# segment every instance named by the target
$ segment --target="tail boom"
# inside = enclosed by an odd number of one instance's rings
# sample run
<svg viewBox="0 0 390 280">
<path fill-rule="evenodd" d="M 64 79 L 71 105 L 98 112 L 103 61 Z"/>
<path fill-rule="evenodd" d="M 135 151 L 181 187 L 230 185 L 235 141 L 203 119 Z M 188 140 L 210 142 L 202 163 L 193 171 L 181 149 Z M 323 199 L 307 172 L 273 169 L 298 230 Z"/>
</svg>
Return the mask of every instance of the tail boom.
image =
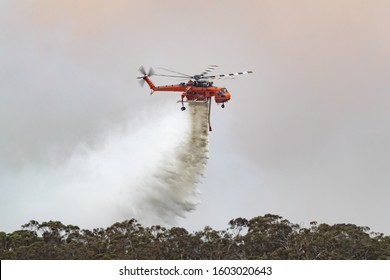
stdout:
<svg viewBox="0 0 390 280">
<path fill-rule="evenodd" d="M 153 93 L 156 89 L 156 87 L 150 79 L 149 76 L 144 76 L 143 78 L 149 86 L 151 90 L 151 94 L 153 94 Z"/>
</svg>

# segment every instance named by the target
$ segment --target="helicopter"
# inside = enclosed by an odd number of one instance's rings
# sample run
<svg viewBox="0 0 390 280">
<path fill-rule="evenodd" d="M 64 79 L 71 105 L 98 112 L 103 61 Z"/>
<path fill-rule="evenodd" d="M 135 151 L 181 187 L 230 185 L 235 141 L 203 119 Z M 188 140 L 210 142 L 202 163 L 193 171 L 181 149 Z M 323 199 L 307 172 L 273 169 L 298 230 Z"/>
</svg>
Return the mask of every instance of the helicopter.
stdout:
<svg viewBox="0 0 390 280">
<path fill-rule="evenodd" d="M 215 70 L 218 66 L 216 65 L 211 65 L 200 74 L 194 75 L 190 75 L 182 73 L 165 68 L 158 68 L 171 73 L 175 75 L 157 74 L 151 67 L 148 73 L 146 72 L 144 67 L 140 65 L 139 72 L 144 75 L 136 78 L 140 80 L 141 85 L 143 86 L 145 82 L 149 85 L 152 94 L 156 91 L 165 91 L 182 92 L 180 101 L 182 106 L 181 109 L 183 111 L 187 110 L 183 103 L 208 103 L 208 119 L 209 131 L 212 131 L 210 120 L 211 108 L 211 99 L 214 97 L 215 102 L 223 108 L 225 107 L 225 103 L 229 101 L 231 97 L 231 95 L 225 87 L 216 87 L 211 80 L 227 78 L 233 78 L 240 75 L 244 75 L 253 73 L 253 71 L 246 71 L 226 74 L 218 75 L 211 75 L 211 72 Z M 151 76 L 157 76 L 184 79 L 189 80 L 186 82 L 182 82 L 178 84 L 170 85 L 155 86 L 153 82 L 150 79 Z"/>
</svg>

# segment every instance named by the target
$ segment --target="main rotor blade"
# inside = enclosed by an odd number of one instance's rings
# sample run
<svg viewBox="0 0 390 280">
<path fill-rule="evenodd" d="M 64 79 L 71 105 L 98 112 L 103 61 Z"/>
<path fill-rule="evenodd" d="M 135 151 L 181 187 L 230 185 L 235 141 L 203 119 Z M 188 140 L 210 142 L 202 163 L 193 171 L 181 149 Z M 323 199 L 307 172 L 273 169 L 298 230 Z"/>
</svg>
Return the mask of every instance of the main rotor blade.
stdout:
<svg viewBox="0 0 390 280">
<path fill-rule="evenodd" d="M 193 78 L 191 77 L 181 76 L 169 75 L 155 74 L 152 75 L 154 76 L 158 76 L 169 77 L 180 78 L 184 79 Z"/>
<path fill-rule="evenodd" d="M 210 65 L 207 69 L 203 71 L 203 72 L 199 75 L 203 77 L 204 76 L 211 73 L 213 71 L 219 66 L 216 65 Z"/>
<path fill-rule="evenodd" d="M 218 75 L 204 76 L 201 78 L 214 79 L 231 78 L 235 76 L 249 74 L 253 73 L 253 71 L 246 71 L 242 72 L 239 72 L 227 74 Z"/>
<path fill-rule="evenodd" d="M 158 69 L 160 69 L 170 72 L 177 74 L 179 74 L 189 78 L 193 78 L 193 76 L 182 73 L 175 71 L 165 68 L 161 67 L 158 67 Z"/>
</svg>

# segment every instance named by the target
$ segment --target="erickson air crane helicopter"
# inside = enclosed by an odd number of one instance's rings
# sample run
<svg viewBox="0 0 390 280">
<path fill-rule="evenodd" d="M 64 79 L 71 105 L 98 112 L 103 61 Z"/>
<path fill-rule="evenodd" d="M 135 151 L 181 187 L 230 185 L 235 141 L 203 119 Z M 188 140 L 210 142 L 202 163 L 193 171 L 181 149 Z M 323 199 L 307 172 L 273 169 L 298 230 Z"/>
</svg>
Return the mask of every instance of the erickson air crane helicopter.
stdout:
<svg viewBox="0 0 390 280">
<path fill-rule="evenodd" d="M 174 75 L 156 74 L 151 67 L 148 73 L 147 73 L 142 65 L 138 70 L 144 75 L 136 78 L 140 79 L 141 85 L 143 86 L 145 82 L 149 85 L 152 94 L 156 91 L 161 91 L 182 92 L 180 101 L 182 105 L 181 109 L 182 111 L 187 110 L 183 102 L 192 103 L 208 103 L 208 117 L 209 131 L 212 131 L 210 122 L 211 104 L 211 98 L 214 97 L 216 103 L 221 105 L 221 109 L 225 107 L 225 103 L 229 101 L 231 97 L 231 95 L 226 88 L 213 86 L 212 79 L 233 78 L 240 75 L 250 74 L 254 72 L 248 71 L 217 75 L 211 75 L 209 74 L 219 66 L 212 65 L 200 74 L 196 75 L 190 75 L 171 70 L 164 68 L 158 68 L 176 74 Z M 182 82 L 178 84 L 170 85 L 155 86 L 150 79 L 151 76 L 158 76 L 185 79 L 189 81 L 185 82 Z"/>
</svg>

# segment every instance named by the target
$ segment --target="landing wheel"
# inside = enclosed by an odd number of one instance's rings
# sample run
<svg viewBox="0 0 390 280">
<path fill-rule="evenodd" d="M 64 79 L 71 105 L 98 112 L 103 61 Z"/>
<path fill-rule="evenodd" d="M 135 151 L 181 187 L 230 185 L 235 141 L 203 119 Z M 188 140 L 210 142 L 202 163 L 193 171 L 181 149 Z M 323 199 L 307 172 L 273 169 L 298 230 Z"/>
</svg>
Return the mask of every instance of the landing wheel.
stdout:
<svg viewBox="0 0 390 280">
<path fill-rule="evenodd" d="M 182 108 L 181 106 L 181 110 L 184 111 L 187 109 L 183 106 Z"/>
<path fill-rule="evenodd" d="M 223 104 L 222 103 L 221 108 L 225 108 L 225 105 Z"/>
</svg>

